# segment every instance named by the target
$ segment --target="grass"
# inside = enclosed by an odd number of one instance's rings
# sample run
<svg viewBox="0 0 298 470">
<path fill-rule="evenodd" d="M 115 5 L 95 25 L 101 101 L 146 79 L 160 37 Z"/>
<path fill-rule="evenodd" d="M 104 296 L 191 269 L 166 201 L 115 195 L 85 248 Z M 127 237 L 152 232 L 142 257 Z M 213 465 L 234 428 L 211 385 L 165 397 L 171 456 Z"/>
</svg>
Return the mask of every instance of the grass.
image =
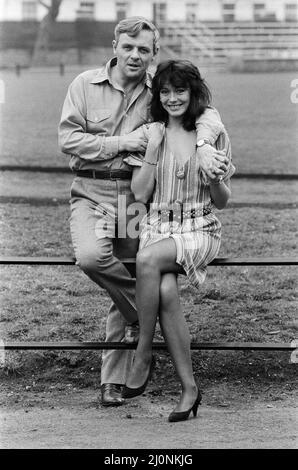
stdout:
<svg viewBox="0 0 298 470">
<path fill-rule="evenodd" d="M 292 267 L 224 267 L 220 268 L 210 267 L 206 282 L 199 291 L 190 286 L 184 277 L 179 278 L 182 306 L 194 341 L 282 341 L 289 342 L 297 337 L 298 324 L 297 313 L 297 270 Z M 78 340 L 95 341 L 104 339 L 106 316 L 110 302 L 106 294 L 94 284 L 76 267 L 15 267 L 2 266 L 1 273 L 0 302 L 1 306 L 0 329 L 2 338 L 8 340 L 45 340 L 49 341 L 68 340 Z M 248 208 L 229 208 L 219 215 L 225 228 L 220 256 L 259 256 L 294 255 L 297 250 L 296 209 L 273 210 L 269 208 Z M 38 206 L 27 204 L 4 204 L 0 207 L 3 220 L 8 221 L 2 229 L 0 251 L 4 254 L 29 255 L 72 255 L 68 223 L 68 205 Z M 98 385 L 99 357 L 99 352 L 18 352 L 8 352 L 8 366 L 2 370 L 3 378 L 7 380 L 19 373 L 25 378 L 38 369 L 40 378 L 46 381 L 69 380 L 80 385 Z M 288 381 L 295 373 L 294 366 L 288 364 L 289 354 L 266 353 L 196 352 L 194 356 L 195 368 L 206 382 L 229 377 L 229 380 L 247 380 L 285 375 Z M 164 381 L 172 382 L 173 369 L 165 354 L 161 352 L 159 356 L 159 369 Z M 159 327 L 155 338 L 161 339 Z"/>
<path fill-rule="evenodd" d="M 272 338 L 277 341 L 291 341 L 297 331 L 298 324 L 296 315 L 298 293 L 293 289 L 297 282 L 297 273 L 289 267 L 280 272 L 275 268 L 226 268 L 209 268 L 209 278 L 199 292 L 194 289 L 181 276 L 180 287 L 184 312 L 189 321 L 193 337 L 202 341 L 261 341 L 270 338 L 272 332 L 278 331 Z M 108 296 L 89 281 L 77 268 L 50 267 L 2 268 L 1 297 L 1 335 L 3 339 L 20 340 L 95 340 L 104 338 L 104 325 L 109 303 Z"/>
<path fill-rule="evenodd" d="M 69 200 L 70 187 L 73 179 L 72 173 L 68 174 L 50 173 L 22 171 L 2 171 L 0 174 L 0 202 L 1 199 L 6 201 L 11 198 L 27 199 L 34 199 L 35 204 L 44 204 L 65 202 Z M 238 179 L 234 178 L 232 182 L 232 197 L 229 204 L 268 204 L 277 208 L 281 205 L 293 205 L 297 203 L 298 199 L 298 186 L 296 180 L 291 180 L 285 181 L 281 180 L 248 179 L 244 178 Z"/>
<path fill-rule="evenodd" d="M 291 73 L 259 74 L 235 74 L 219 72 L 206 72 L 204 75 L 213 92 L 215 106 L 219 109 L 231 137 L 234 159 L 238 172 L 289 173 L 298 173 L 297 144 L 297 105 L 291 103 L 291 83 L 295 76 Z M 5 84 L 6 101 L 1 107 L 2 117 L 2 143 L 0 151 L 2 164 L 10 164 L 54 166 L 68 165 L 68 157 L 63 156 L 57 149 L 57 128 L 67 87 L 78 71 L 67 73 L 62 77 L 50 70 L 41 72 L 26 71 L 18 78 L 11 72 L 2 72 L 1 77 Z"/>
<path fill-rule="evenodd" d="M 270 74 L 263 73 L 259 74 L 212 74 L 206 77 L 213 91 L 214 103 L 221 113 L 222 117 L 231 137 L 232 149 L 235 156 L 235 161 L 239 172 L 297 173 L 298 167 L 297 134 L 297 105 L 291 103 L 290 96 L 292 91 L 291 83 L 296 75 L 292 73 L 278 73 Z"/>
<path fill-rule="evenodd" d="M 293 267 L 210 267 L 206 282 L 199 291 L 192 288 L 184 277 L 180 278 L 180 289 L 184 315 L 187 319 L 193 340 L 202 341 L 290 341 L 297 338 L 298 323 L 297 312 L 297 270 Z M 34 267 L 2 266 L 0 288 L 0 337 L 5 340 L 103 340 L 109 300 L 106 294 L 94 284 L 76 267 Z M 223 72 L 204 74 L 213 91 L 214 103 L 220 111 L 231 136 L 237 172 L 270 173 L 297 173 L 296 108 L 290 101 L 292 74 L 228 74 Z M 4 255 L 45 255 L 54 256 L 73 255 L 68 222 L 69 212 L 68 203 L 71 175 L 18 172 L 3 172 L 0 176 L 0 253 Z M 11 164 L 53 166 L 68 165 L 68 158 L 60 154 L 57 148 L 57 126 L 67 86 L 77 72 L 69 73 L 62 77 L 48 71 L 36 73 L 25 71 L 19 79 L 8 71 L 2 74 L 6 89 L 6 101 L 1 110 L 1 126 L 2 138 L 0 163 Z M 223 238 L 220 256 L 297 256 L 297 183 L 293 181 L 281 181 L 234 179 L 231 207 L 219 213 L 223 228 Z M 197 352 L 193 354 L 195 369 L 207 387 L 216 382 L 233 381 L 235 387 L 258 383 L 261 391 L 265 382 L 275 383 L 285 391 L 290 390 L 295 381 L 296 366 L 289 363 L 289 353 L 217 352 Z M 0 369 L 1 382 L 14 385 L 34 377 L 35 390 L 44 388 L 45 384 L 69 381 L 80 386 L 98 386 L 100 367 L 99 352 L 7 352 L 5 366 Z M 158 355 L 159 386 L 175 388 L 173 368 L 165 352 Z"/>
<path fill-rule="evenodd" d="M 297 282 L 297 273 L 289 267 L 280 272 L 275 268 L 240 268 L 224 268 L 220 271 L 210 267 L 208 279 L 200 291 L 195 291 L 182 276 L 180 282 L 181 300 L 193 341 L 258 341 L 263 342 L 280 341 L 289 342 L 297 337 L 298 324 L 297 317 L 297 292 L 293 289 Z M 106 314 L 110 303 L 105 293 L 94 285 L 76 268 L 29 267 L 25 269 L 16 267 L 2 268 L 1 299 L 1 338 L 22 341 L 45 341 L 74 340 L 97 341 L 104 340 Z M 218 380 L 247 383 L 253 388 L 260 381 L 274 383 L 288 382 L 296 378 L 296 364 L 289 364 L 290 353 L 230 352 L 193 352 L 195 370 L 206 387 Z M 0 374 L 5 383 L 21 378 L 28 381 L 34 373 L 40 384 L 70 382 L 77 386 L 99 386 L 100 352 L 84 351 L 80 352 L 7 352 L 7 364 Z M 175 376 L 172 365 L 165 353 L 158 353 L 158 364 L 159 384 L 167 389 L 174 386 Z M 160 331 L 157 327 L 156 339 L 161 340 Z"/>
<path fill-rule="evenodd" d="M 221 250 L 221 256 L 291 256 L 296 254 L 298 237 L 297 230 L 297 209 L 293 208 L 278 210 L 267 208 L 244 207 L 227 209 L 221 212 L 219 216 L 223 226 L 223 234 Z M 0 252 L 7 255 L 11 254 L 28 256 L 39 255 L 71 255 L 72 251 L 69 229 L 69 208 L 67 204 L 55 204 L 51 206 L 26 204 L 8 204 L 0 204 L 0 212 L 2 219 L 0 246 Z"/>
</svg>

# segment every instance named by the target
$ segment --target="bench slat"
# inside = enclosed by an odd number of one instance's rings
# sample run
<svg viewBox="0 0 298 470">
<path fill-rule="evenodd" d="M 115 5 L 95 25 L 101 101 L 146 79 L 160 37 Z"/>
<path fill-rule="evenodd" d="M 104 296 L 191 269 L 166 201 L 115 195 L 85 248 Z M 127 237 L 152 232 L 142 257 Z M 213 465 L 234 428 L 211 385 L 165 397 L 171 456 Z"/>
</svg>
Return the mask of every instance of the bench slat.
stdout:
<svg viewBox="0 0 298 470">
<path fill-rule="evenodd" d="M 116 349 L 136 349 L 136 344 L 130 344 L 111 342 L 80 342 L 76 341 L 68 342 L 63 341 L 59 342 L 9 342 L 0 341 L 0 350 L 93 350 Z M 297 346 L 291 343 L 266 343 L 244 342 L 229 342 L 227 343 L 219 342 L 213 343 L 191 343 L 191 350 L 255 350 L 288 351 L 295 350 Z M 217 258 L 210 264 L 219 266 L 223 265 L 228 266 L 267 266 L 274 265 L 278 266 L 285 265 L 298 265 L 298 258 L 275 257 L 271 258 Z M 0 264 L 5 265 L 75 265 L 75 259 L 72 257 L 24 257 L 2 256 L 0 259 Z M 152 344 L 154 350 L 167 350 L 165 343 L 156 342 Z M 120 260 L 125 264 L 130 265 L 135 263 L 135 258 L 124 258 Z"/>
<path fill-rule="evenodd" d="M 86 342 L 72 341 L 50 342 L 28 342 L 24 341 L 20 342 L 3 341 L 1 344 L 0 349 L 5 350 L 83 350 L 134 349 L 136 348 L 136 344 L 128 344 L 120 342 Z M 256 350 L 289 351 L 294 350 L 298 347 L 291 343 L 277 343 L 235 342 L 206 342 L 208 343 L 200 342 L 196 343 L 192 341 L 191 346 L 191 350 Z M 167 348 L 164 342 L 153 342 L 153 350 L 166 350 Z"/>
<path fill-rule="evenodd" d="M 215 266 L 263 266 L 267 266 L 274 265 L 278 266 L 285 265 L 298 265 L 298 258 L 292 257 L 254 257 L 250 258 L 217 258 L 209 264 Z M 30 257 L 0 256 L 0 264 L 5 265 L 75 265 L 75 258 L 71 257 L 48 257 L 44 256 L 36 257 Z M 125 264 L 135 264 L 135 258 L 121 258 L 121 261 Z"/>
</svg>

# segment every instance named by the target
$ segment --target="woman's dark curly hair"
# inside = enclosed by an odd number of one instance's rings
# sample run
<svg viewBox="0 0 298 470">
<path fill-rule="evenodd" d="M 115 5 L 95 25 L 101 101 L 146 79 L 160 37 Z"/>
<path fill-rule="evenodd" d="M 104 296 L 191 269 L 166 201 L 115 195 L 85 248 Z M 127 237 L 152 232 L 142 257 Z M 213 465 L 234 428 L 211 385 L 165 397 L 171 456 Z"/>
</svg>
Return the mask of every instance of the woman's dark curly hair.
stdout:
<svg viewBox="0 0 298 470">
<path fill-rule="evenodd" d="M 209 89 L 196 66 L 187 60 L 168 60 L 160 63 L 157 68 L 155 75 L 152 82 L 151 114 L 154 121 L 159 121 L 164 122 L 167 126 L 168 120 L 168 114 L 164 109 L 160 100 L 160 91 L 166 84 L 170 84 L 176 88 L 188 88 L 190 91 L 190 104 L 185 114 L 184 114 L 182 123 L 184 128 L 189 131 L 196 129 L 195 124 L 196 120 L 205 110 L 211 104 L 211 93 Z"/>
</svg>

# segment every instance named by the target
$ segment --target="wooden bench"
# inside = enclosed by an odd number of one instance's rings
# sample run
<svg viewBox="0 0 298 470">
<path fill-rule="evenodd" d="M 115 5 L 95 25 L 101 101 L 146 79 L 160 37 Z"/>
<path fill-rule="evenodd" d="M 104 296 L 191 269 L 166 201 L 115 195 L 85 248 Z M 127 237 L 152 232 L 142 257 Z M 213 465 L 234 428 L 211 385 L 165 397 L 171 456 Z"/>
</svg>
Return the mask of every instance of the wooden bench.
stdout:
<svg viewBox="0 0 298 470">
<path fill-rule="evenodd" d="M 40 342 L 0 341 L 0 349 L 5 350 L 92 350 L 115 349 L 135 349 L 137 344 L 127 344 L 119 342 L 86 342 L 76 341 Z M 191 350 L 248 350 L 293 351 L 292 356 L 298 358 L 298 341 L 295 340 L 290 343 L 266 342 L 267 343 L 245 342 L 205 342 L 201 342 L 191 343 Z M 211 266 L 294 266 L 298 265 L 298 258 L 290 257 L 271 257 L 269 258 L 256 257 L 252 258 L 217 258 L 210 263 Z M 54 266 L 58 266 L 75 265 L 76 260 L 72 257 L 24 257 L 0 256 L 0 265 L 35 265 L 39 266 L 43 265 Z M 135 259 L 131 258 L 124 258 L 120 260 L 130 269 L 135 265 Z M 162 342 L 153 342 L 153 350 L 166 350 L 166 345 Z M 291 362 L 298 362 L 295 359 Z"/>
</svg>

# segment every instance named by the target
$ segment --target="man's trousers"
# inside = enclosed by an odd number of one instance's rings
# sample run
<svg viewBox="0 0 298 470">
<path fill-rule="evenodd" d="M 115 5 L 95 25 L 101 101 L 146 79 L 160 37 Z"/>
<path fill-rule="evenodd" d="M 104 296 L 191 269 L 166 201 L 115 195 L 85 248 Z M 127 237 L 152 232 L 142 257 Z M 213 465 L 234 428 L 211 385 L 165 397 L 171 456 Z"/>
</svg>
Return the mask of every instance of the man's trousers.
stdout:
<svg viewBox="0 0 298 470">
<path fill-rule="evenodd" d="M 135 202 L 130 188 L 131 180 L 110 180 L 75 177 L 71 189 L 71 209 L 70 226 L 73 246 L 78 266 L 99 286 L 107 291 L 113 302 L 107 317 L 106 328 L 106 342 L 120 342 L 124 339 L 126 323 L 138 320 L 135 302 L 135 278 L 119 260 L 119 257 L 135 258 L 138 247 L 138 234 L 133 231 L 133 238 L 127 232 L 127 224 L 133 221 L 133 215 L 127 215 L 127 207 L 132 214 Z M 131 350 L 104 350 L 102 356 L 101 383 L 125 384 L 134 354 Z M 94 308 L 96 308 L 99 298 L 94 300 Z"/>
</svg>

